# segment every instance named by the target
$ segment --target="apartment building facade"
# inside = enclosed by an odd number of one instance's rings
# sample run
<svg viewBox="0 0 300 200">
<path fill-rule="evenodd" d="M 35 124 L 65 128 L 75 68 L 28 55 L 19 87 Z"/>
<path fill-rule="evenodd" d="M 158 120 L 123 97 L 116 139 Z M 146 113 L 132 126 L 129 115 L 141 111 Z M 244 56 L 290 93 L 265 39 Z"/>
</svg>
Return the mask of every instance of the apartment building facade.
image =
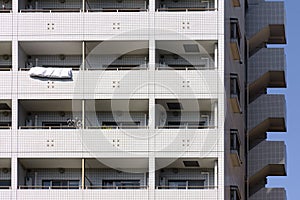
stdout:
<svg viewBox="0 0 300 200">
<path fill-rule="evenodd" d="M 148 199 L 160 199 L 263 200 L 286 200 L 285 188 L 266 188 L 267 176 L 286 176 L 286 147 L 283 141 L 267 141 L 267 132 L 286 132 L 285 95 L 267 93 L 268 88 L 286 88 L 285 71 L 286 64 L 284 48 L 273 48 L 272 44 L 286 44 L 284 2 L 259 0 L 3 0 L 0 14 L 0 199 L 10 200 L 41 199 Z"/>
</svg>

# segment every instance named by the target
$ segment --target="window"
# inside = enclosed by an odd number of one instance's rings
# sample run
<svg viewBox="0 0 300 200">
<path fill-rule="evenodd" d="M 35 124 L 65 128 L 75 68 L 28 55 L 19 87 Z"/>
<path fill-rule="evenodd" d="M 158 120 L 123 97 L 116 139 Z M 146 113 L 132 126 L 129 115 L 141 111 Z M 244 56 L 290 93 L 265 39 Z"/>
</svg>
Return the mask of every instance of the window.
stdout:
<svg viewBox="0 0 300 200">
<path fill-rule="evenodd" d="M 103 179 L 102 184 L 106 189 L 136 189 L 140 187 L 140 181 L 138 180 L 104 180 Z"/>
<path fill-rule="evenodd" d="M 241 200 L 241 198 L 238 187 L 236 186 L 230 186 L 230 200 Z"/>
<path fill-rule="evenodd" d="M 240 143 L 238 130 L 234 129 L 231 129 L 230 132 L 230 150 L 237 151 L 238 155 L 239 157 L 240 155 Z"/>
<path fill-rule="evenodd" d="M 237 74 L 230 74 L 230 92 L 231 98 L 238 98 L 239 103 L 240 101 L 240 90 L 238 76 Z"/>
<path fill-rule="evenodd" d="M 58 189 L 79 189 L 79 180 L 43 180 L 42 182 L 42 186 L 47 189 L 47 188 Z"/>
<path fill-rule="evenodd" d="M 204 189 L 204 184 L 205 180 L 169 180 L 168 183 L 169 188 L 172 189 Z"/>
<path fill-rule="evenodd" d="M 230 38 L 237 41 L 238 45 L 239 46 L 240 46 L 241 36 L 239 25 L 238 19 L 236 18 L 231 18 L 230 21 Z"/>
</svg>

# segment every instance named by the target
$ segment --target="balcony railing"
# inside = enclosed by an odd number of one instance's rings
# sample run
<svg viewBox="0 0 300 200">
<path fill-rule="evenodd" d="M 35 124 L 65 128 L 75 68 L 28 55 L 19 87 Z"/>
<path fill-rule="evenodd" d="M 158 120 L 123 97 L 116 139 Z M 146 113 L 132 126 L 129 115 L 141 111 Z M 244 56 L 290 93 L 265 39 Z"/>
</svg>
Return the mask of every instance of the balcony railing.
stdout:
<svg viewBox="0 0 300 200">
<path fill-rule="evenodd" d="M 3 189 L 11 189 L 11 186 L 0 186 L 0 190 Z"/>
<path fill-rule="evenodd" d="M 43 65 L 42 67 L 46 67 L 61 68 L 72 68 L 72 70 L 76 71 L 80 70 L 80 66 L 73 66 L 75 65 L 69 66 L 65 66 L 61 65 L 57 66 L 59 65 L 51 66 L 53 65 L 49 66 L 51 65 L 47 66 Z M 29 68 L 19 68 L 19 71 L 28 71 L 31 69 Z M 0 69 L 1 71 L 1 67 Z"/>
<path fill-rule="evenodd" d="M 158 66 L 157 65 L 156 70 L 204 70 L 215 69 L 215 67 L 202 65 L 168 65 L 164 66 Z"/>
<path fill-rule="evenodd" d="M 82 187 L 78 186 L 19 186 L 18 189 L 79 189 Z"/>
<path fill-rule="evenodd" d="M 160 11 L 171 11 L 175 12 L 182 11 L 188 12 L 189 11 L 214 11 L 218 9 L 216 8 L 194 8 L 190 7 L 192 8 L 158 8 L 155 10 Z"/>
<path fill-rule="evenodd" d="M 216 126 L 210 125 L 167 125 L 165 126 L 157 126 L 158 129 L 211 129 L 216 128 Z"/>
<path fill-rule="evenodd" d="M 0 126 L 0 130 L 3 129 L 11 129 L 11 126 Z"/>
<path fill-rule="evenodd" d="M 86 129 L 109 129 L 107 130 L 112 129 L 148 129 L 148 126 L 130 126 L 126 125 L 128 126 L 86 126 Z"/>
<path fill-rule="evenodd" d="M 143 66 L 139 65 L 108 65 L 110 66 L 106 66 L 97 68 L 94 67 L 90 68 L 89 69 L 88 66 L 86 70 L 91 70 L 89 71 L 96 70 L 100 70 L 111 71 L 132 70 L 148 70 L 148 66 L 142 65 Z"/>
<path fill-rule="evenodd" d="M 76 127 L 72 126 L 19 126 L 19 129 L 76 129 Z"/>
<path fill-rule="evenodd" d="M 81 186 L 18 186 L 18 189 L 84 189 L 91 190 L 89 189 L 96 190 L 100 190 L 111 189 L 116 190 L 123 189 L 121 190 L 128 189 L 135 189 L 133 190 L 140 189 L 148 189 L 148 186 L 86 186 L 82 188 Z M 216 189 L 219 187 L 215 186 L 156 186 L 156 189 L 183 189 L 188 190 L 193 189 L 191 190 L 198 189 L 196 190 L 205 189 Z M 0 187 L 0 189 L 11 189 L 11 187 L 9 186 L 2 186 L 4 187 Z"/>
<path fill-rule="evenodd" d="M 216 186 L 156 186 L 156 189 L 187 189 L 185 190 L 192 189 L 215 189 L 218 187 Z"/>
<path fill-rule="evenodd" d="M 58 8 L 44 8 L 40 9 L 20 9 L 20 13 L 36 12 L 41 12 L 45 13 L 44 12 L 48 13 L 59 12 L 83 12 L 83 10 L 79 8 L 77 9 L 71 8 L 73 9 L 69 8 L 64 9 Z"/>
<path fill-rule="evenodd" d="M 148 186 L 86 186 L 85 189 L 148 189 Z"/>
<path fill-rule="evenodd" d="M 137 8 L 90 8 L 85 11 L 90 12 L 147 12 L 148 10 L 149 9 Z"/>
<path fill-rule="evenodd" d="M 0 13 L 12 13 L 12 10 L 10 9 L 0 9 Z"/>
</svg>

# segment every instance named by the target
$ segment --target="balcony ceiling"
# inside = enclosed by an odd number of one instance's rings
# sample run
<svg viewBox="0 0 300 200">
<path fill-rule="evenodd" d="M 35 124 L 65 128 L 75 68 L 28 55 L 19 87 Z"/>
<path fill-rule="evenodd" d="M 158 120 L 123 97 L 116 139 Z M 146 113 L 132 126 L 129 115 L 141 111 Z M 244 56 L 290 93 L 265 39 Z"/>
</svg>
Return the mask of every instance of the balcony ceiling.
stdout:
<svg viewBox="0 0 300 200">
<path fill-rule="evenodd" d="M 87 159 L 86 162 L 86 168 L 106 168 L 125 169 L 147 169 L 148 167 L 148 159 L 146 158 L 103 158 L 99 159 Z"/>
<path fill-rule="evenodd" d="M 214 163 L 216 159 L 212 158 L 207 159 L 195 158 L 181 158 L 174 161 L 174 158 L 159 158 L 157 159 L 156 160 L 156 168 L 191 168 L 189 167 L 185 167 L 185 164 L 184 166 L 183 161 L 198 161 L 200 168 L 213 168 L 215 164 Z M 165 167 L 166 166 L 168 167 Z"/>
<path fill-rule="evenodd" d="M 0 104 L 6 104 L 11 108 L 12 108 L 12 104 L 10 100 L 0 100 Z M 1 113 L 1 109 L 0 111 Z"/>
<path fill-rule="evenodd" d="M 0 55 L 6 55 L 4 54 L 11 55 L 12 55 L 12 43 L 10 42 L 0 42 Z"/>
<path fill-rule="evenodd" d="M 166 110 L 167 111 L 172 111 L 174 110 L 169 110 L 167 103 L 177 102 L 181 103 L 182 107 L 182 111 L 190 111 L 190 112 L 199 110 L 200 111 L 211 111 L 213 110 L 213 106 L 212 106 L 215 101 L 216 100 L 202 100 L 180 99 L 179 100 L 173 99 L 167 100 L 169 99 L 159 99 L 161 100 L 156 100 L 156 104 L 159 104 L 163 106 Z"/>
<path fill-rule="evenodd" d="M 44 158 L 46 159 L 41 158 L 35 159 L 36 158 L 33 158 L 29 159 L 20 159 L 20 162 L 24 168 L 28 169 L 33 168 L 81 168 L 81 159 L 71 159 L 67 158 L 59 159 L 61 158 L 49 159 Z"/>
<path fill-rule="evenodd" d="M 54 111 L 80 111 L 80 105 L 81 105 L 80 101 L 65 100 L 21 100 L 20 103 L 26 111 L 36 112 L 43 111 L 41 112 Z"/>
<path fill-rule="evenodd" d="M 104 168 L 125 169 L 147 169 L 148 167 L 148 159 L 146 158 L 102 158 L 100 159 L 86 159 L 86 163 L 85 164 L 86 168 Z M 79 158 L 54 158 L 56 159 L 48 158 L 27 158 L 25 159 L 20 159 L 20 164 L 21 162 L 22 166 L 28 169 L 33 168 L 81 168 L 82 160 Z M 10 161 L 8 159 L 9 163 L 10 165 Z M 0 161 L 2 161 L 1 158 Z"/>
<path fill-rule="evenodd" d="M 20 45 L 27 55 L 57 55 L 61 54 L 68 55 L 78 55 L 82 54 L 82 43 L 80 42 L 21 42 Z"/>
<path fill-rule="evenodd" d="M 213 54 L 215 46 L 213 45 L 217 42 L 213 41 L 157 41 L 156 44 L 156 49 L 164 51 L 168 51 L 179 55 L 190 54 Z M 197 44 L 200 52 L 191 53 L 187 53 L 185 50 L 184 45 L 193 45 Z"/>
<path fill-rule="evenodd" d="M 127 111 L 129 110 L 133 112 L 137 111 L 142 112 L 148 112 L 148 107 L 149 105 L 148 100 L 141 100 L 135 99 L 137 100 L 102 100 L 90 101 L 88 105 L 90 106 L 89 109 L 94 109 L 98 111 L 104 111 L 109 112 L 113 110 L 114 111 Z"/>
<path fill-rule="evenodd" d="M 0 159 L 0 168 L 11 168 L 11 160 L 7 158 L 2 158 L 4 159 Z"/>
<path fill-rule="evenodd" d="M 103 42 L 88 42 L 86 43 L 87 51 L 88 54 L 101 55 L 114 55 L 135 54 L 148 54 L 148 41 L 107 41 Z"/>
</svg>

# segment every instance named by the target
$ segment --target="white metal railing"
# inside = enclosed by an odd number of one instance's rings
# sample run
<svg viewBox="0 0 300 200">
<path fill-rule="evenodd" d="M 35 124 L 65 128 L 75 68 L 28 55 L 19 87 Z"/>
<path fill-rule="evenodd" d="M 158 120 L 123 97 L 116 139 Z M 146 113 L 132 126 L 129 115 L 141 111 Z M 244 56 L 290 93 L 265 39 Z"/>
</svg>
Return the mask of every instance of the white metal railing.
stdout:
<svg viewBox="0 0 300 200">
<path fill-rule="evenodd" d="M 157 126 L 157 129 L 212 129 L 217 127 L 218 126 L 208 125 L 167 125 L 165 126 Z"/>
<path fill-rule="evenodd" d="M 67 9 L 51 8 L 46 8 L 44 9 L 20 9 L 20 13 L 36 12 L 47 12 L 51 13 L 56 12 L 81 12 L 79 13 L 83 12 L 83 10 L 79 8 L 77 9 L 71 9 L 65 8 Z"/>
<path fill-rule="evenodd" d="M 192 189 L 217 189 L 217 186 L 156 186 L 156 189 L 187 189 L 185 190 Z"/>
<path fill-rule="evenodd" d="M 86 126 L 86 129 L 109 129 L 107 130 L 112 129 L 147 129 L 150 127 L 146 126 L 133 126 L 135 125 L 130 126 L 126 125 L 128 126 Z"/>
<path fill-rule="evenodd" d="M 215 8 L 196 8 L 190 7 L 192 8 L 157 8 L 156 11 L 175 11 L 173 12 L 180 11 L 186 11 L 184 12 L 193 11 L 214 11 L 219 9 Z"/>
</svg>

